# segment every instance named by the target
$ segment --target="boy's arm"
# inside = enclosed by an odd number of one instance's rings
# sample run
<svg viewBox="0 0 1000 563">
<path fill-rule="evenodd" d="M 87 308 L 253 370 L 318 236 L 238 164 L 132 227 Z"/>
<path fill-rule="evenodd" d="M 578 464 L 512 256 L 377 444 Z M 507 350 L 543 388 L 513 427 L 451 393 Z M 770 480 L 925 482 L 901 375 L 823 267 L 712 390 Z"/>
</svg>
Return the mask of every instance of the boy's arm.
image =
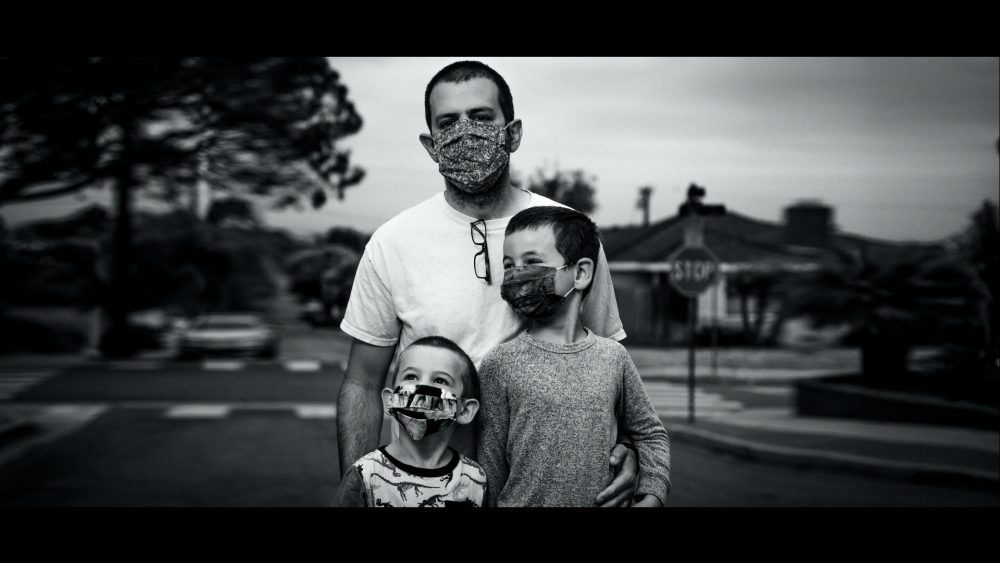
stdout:
<svg viewBox="0 0 1000 563">
<path fill-rule="evenodd" d="M 487 506 L 495 506 L 509 474 L 506 452 L 506 447 L 509 424 L 509 409 L 505 384 L 502 380 L 502 375 L 491 353 L 486 355 L 479 370 L 480 384 L 480 409 L 477 417 L 479 421 L 478 452 L 478 462 L 487 474 Z"/>
<path fill-rule="evenodd" d="M 394 346 L 375 346 L 356 339 L 352 339 L 347 369 L 338 399 L 338 427 L 337 434 L 341 473 L 342 478 L 346 479 L 348 474 L 353 472 L 351 467 L 356 460 L 377 447 L 382 425 L 383 409 L 380 393 L 395 350 Z"/>
<path fill-rule="evenodd" d="M 365 491 L 363 482 L 356 468 L 351 467 L 344 476 L 339 486 L 332 505 L 334 507 L 366 507 Z"/>
<path fill-rule="evenodd" d="M 623 348 L 623 400 L 622 433 L 629 435 L 633 440 L 639 452 L 640 481 L 636 493 L 636 499 L 641 502 L 637 505 L 649 505 L 652 499 L 642 497 L 649 494 L 659 500 L 661 505 L 666 503 L 666 496 L 671 489 L 670 474 L 670 450 L 669 437 L 647 395 L 634 363 Z"/>
</svg>

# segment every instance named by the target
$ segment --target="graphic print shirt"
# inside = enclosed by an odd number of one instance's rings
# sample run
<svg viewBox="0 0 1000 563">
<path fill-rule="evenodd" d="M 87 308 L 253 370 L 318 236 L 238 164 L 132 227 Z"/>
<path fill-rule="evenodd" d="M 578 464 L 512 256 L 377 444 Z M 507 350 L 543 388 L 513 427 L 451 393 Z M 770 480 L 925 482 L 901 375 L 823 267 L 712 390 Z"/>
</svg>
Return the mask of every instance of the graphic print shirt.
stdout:
<svg viewBox="0 0 1000 563">
<path fill-rule="evenodd" d="M 407 465 L 390 455 L 383 446 L 359 459 L 353 466 L 354 470 L 343 478 L 334 506 L 401 507 L 483 507 L 486 494 L 486 476 L 484 470 L 474 461 L 450 448 L 452 455 L 451 461 L 441 468 L 427 469 Z"/>
</svg>

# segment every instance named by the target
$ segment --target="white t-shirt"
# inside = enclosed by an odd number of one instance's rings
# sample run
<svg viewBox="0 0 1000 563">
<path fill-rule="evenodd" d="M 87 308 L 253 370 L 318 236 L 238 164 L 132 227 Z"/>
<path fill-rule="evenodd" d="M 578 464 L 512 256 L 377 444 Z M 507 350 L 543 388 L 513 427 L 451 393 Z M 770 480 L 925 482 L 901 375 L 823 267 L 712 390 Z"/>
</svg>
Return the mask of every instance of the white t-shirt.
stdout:
<svg viewBox="0 0 1000 563">
<path fill-rule="evenodd" d="M 480 247 L 472 241 L 470 224 L 476 220 L 457 211 L 448 204 L 442 192 L 398 214 L 376 230 L 366 247 L 359 265 L 341 328 L 347 334 L 369 344 L 380 346 L 397 346 L 389 373 L 393 371 L 398 356 L 410 343 L 424 336 L 439 335 L 453 340 L 470 356 L 477 368 L 488 350 L 515 337 L 526 324 L 499 295 L 504 270 L 502 263 L 504 233 L 510 217 L 485 221 L 492 280 L 491 284 L 476 276 L 473 260 Z M 621 341 L 626 335 L 621 323 L 606 257 L 601 247 L 591 291 L 583 301 L 581 322 L 596 334 Z M 549 205 L 565 206 L 538 194 L 531 193 L 528 207 Z"/>
</svg>

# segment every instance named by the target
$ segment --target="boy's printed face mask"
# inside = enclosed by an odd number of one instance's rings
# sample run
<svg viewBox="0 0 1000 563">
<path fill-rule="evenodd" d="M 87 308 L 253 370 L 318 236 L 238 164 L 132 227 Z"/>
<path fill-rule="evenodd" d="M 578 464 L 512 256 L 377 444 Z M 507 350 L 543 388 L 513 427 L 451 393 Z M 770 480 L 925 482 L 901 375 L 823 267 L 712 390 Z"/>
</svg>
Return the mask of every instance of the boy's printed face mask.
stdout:
<svg viewBox="0 0 1000 563">
<path fill-rule="evenodd" d="M 507 268 L 504 272 L 504 278 L 501 288 L 501 296 L 519 315 L 534 319 L 548 318 L 558 309 L 565 299 L 575 288 L 571 288 L 564 296 L 555 292 L 555 276 L 557 271 L 566 268 L 568 264 L 558 268 L 547 266 L 535 265 Z"/>
<path fill-rule="evenodd" d="M 459 408 L 459 398 L 449 391 L 437 387 L 414 384 L 403 384 L 397 386 L 387 401 L 386 407 L 390 415 L 394 417 L 414 440 L 420 440 L 425 436 L 430 435 L 455 422 Z"/>
<path fill-rule="evenodd" d="M 481 192 L 492 186 L 502 172 L 509 159 L 509 154 L 506 148 L 506 127 L 501 128 L 491 124 L 462 119 L 432 136 L 439 164 L 439 172 L 453 184 L 463 191 L 472 194 Z"/>
</svg>

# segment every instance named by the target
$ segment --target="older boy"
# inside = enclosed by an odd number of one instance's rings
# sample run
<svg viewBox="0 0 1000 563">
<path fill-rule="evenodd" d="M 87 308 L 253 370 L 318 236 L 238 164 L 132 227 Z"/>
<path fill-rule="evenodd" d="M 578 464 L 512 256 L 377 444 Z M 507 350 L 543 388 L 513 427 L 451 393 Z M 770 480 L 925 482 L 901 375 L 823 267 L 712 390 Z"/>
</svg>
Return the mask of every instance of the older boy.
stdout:
<svg viewBox="0 0 1000 563">
<path fill-rule="evenodd" d="M 613 476 L 606 454 L 621 436 L 628 436 L 638 449 L 640 471 L 635 506 L 662 506 L 670 488 L 668 436 L 646 395 L 636 369 L 625 348 L 616 341 L 596 335 L 580 323 L 580 305 L 594 278 L 600 241 L 596 226 L 583 214 L 561 207 L 534 207 L 519 212 L 509 221 L 503 246 L 504 279 L 500 294 L 517 313 L 530 321 L 529 327 L 514 339 L 496 346 L 484 357 L 479 370 L 482 383 L 481 425 L 478 457 L 490 481 L 489 505 L 505 506 L 593 506 L 593 497 L 611 482 Z"/>
</svg>

